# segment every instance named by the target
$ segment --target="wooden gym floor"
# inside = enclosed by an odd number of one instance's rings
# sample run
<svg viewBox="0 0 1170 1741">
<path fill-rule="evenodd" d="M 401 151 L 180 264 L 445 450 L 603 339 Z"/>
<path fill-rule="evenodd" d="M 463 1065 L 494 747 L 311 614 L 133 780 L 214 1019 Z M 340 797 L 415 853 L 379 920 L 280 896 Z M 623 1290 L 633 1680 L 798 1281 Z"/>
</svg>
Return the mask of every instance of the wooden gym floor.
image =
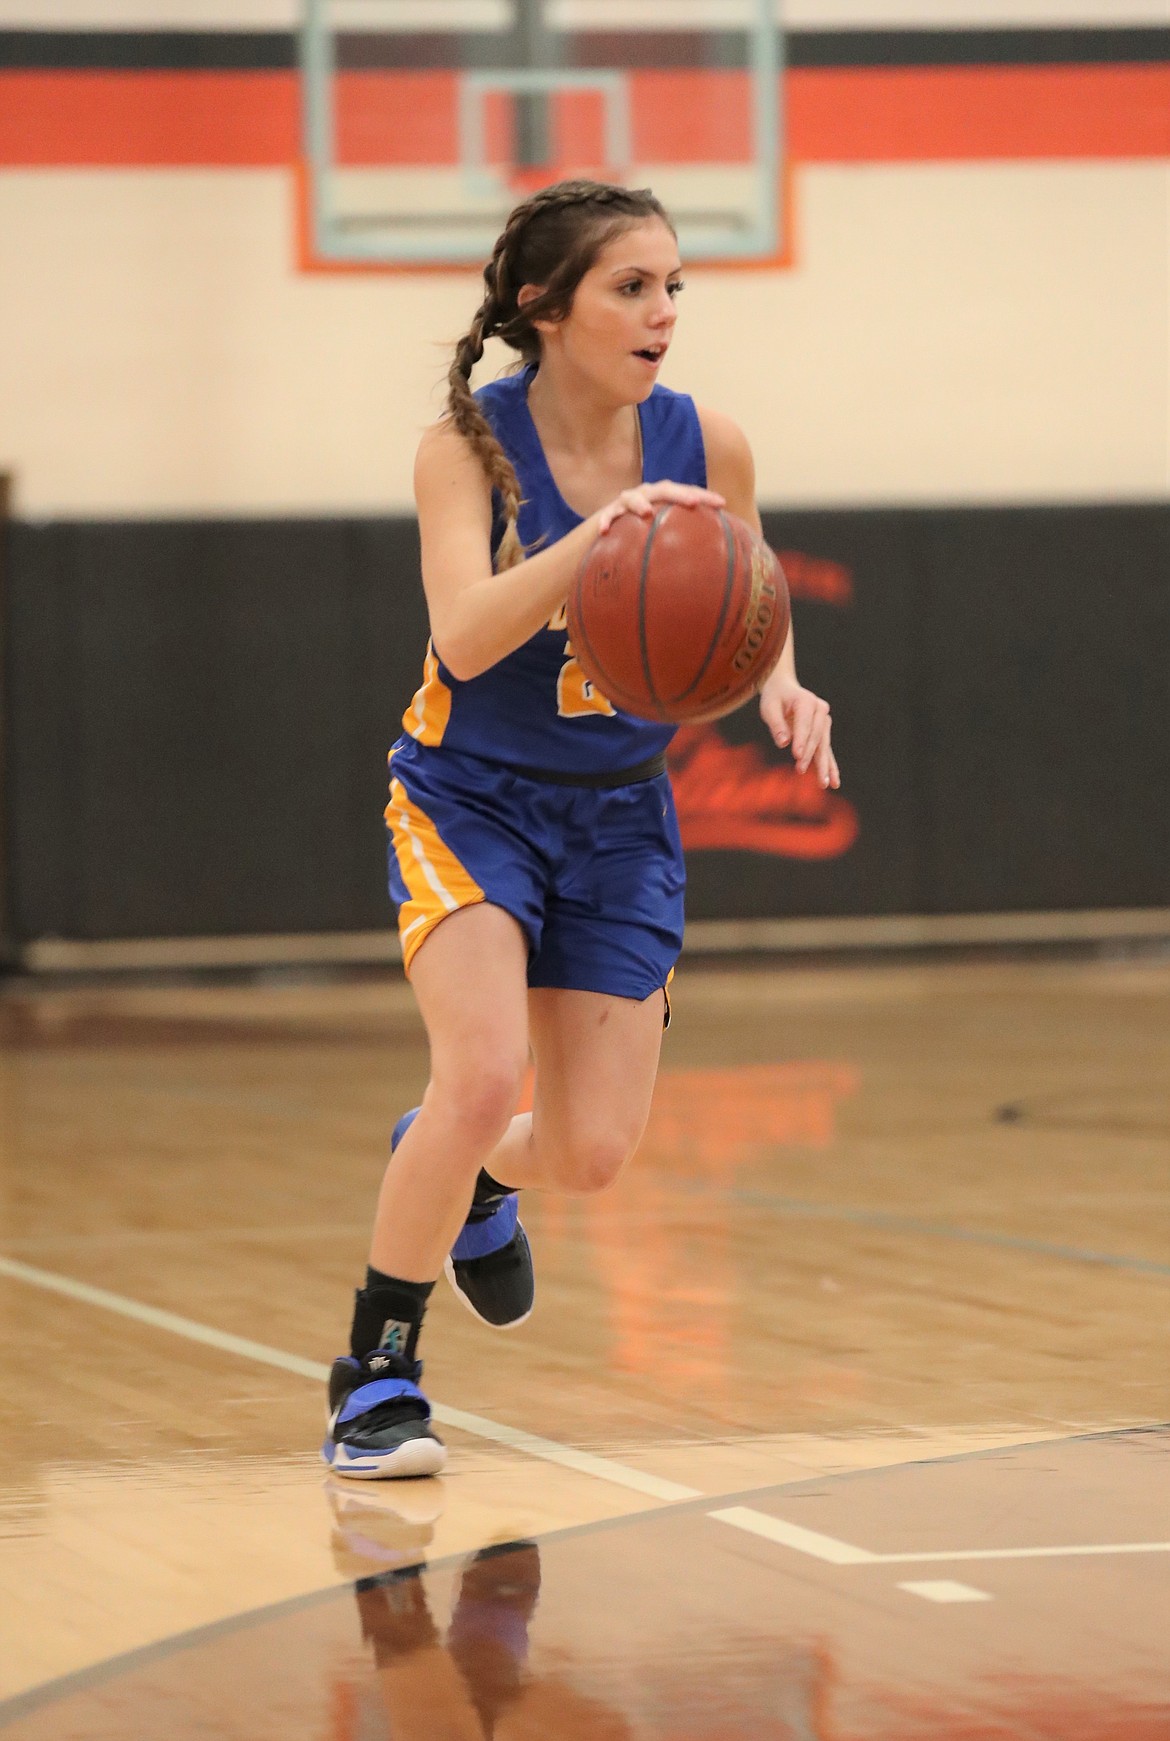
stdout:
<svg viewBox="0 0 1170 1741">
<path fill-rule="evenodd" d="M 389 976 L 333 983 L 67 989 L 15 985 L 0 1004 L 0 1734 L 37 1741 L 236 1741 L 1001 1741 L 1147 1741 L 1170 1735 L 1170 964 L 1156 960 L 682 971 L 651 1128 L 629 1175 L 602 1199 L 524 1199 L 538 1267 L 538 1311 L 514 1336 L 488 1333 L 439 1284 L 423 1350 L 452 1462 L 442 1479 L 396 1484 L 338 1483 L 317 1462 L 324 1366 L 342 1349 L 390 1125 L 423 1086 L 426 1051 L 407 991 Z"/>
</svg>

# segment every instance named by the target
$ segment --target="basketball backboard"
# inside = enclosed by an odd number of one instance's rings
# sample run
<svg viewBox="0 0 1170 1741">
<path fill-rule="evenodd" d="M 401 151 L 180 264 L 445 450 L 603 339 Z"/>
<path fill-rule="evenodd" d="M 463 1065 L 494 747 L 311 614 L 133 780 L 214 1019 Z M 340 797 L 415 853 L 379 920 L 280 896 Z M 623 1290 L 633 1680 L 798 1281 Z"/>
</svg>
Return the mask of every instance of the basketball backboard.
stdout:
<svg viewBox="0 0 1170 1741">
<path fill-rule="evenodd" d="M 653 188 L 675 218 L 687 263 L 769 260 L 781 249 L 782 41 L 775 0 L 306 0 L 302 47 L 309 260 L 319 265 L 424 266 L 479 263 L 487 256 L 510 208 L 531 189 L 568 176 L 585 175 Z"/>
</svg>

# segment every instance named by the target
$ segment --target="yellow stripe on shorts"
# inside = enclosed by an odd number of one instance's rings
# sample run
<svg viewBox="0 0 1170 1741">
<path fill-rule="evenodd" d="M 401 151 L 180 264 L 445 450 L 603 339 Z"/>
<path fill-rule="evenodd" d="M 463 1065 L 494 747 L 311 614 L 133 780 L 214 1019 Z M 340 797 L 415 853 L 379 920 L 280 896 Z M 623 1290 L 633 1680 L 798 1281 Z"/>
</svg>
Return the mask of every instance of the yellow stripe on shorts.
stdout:
<svg viewBox="0 0 1170 1741">
<path fill-rule="evenodd" d="M 452 703 L 452 693 L 439 676 L 439 663 L 432 641 L 428 640 L 424 664 L 424 679 L 402 719 L 404 730 L 422 744 L 429 747 L 435 747 L 441 744 L 449 722 Z"/>
<path fill-rule="evenodd" d="M 398 866 L 410 898 L 399 910 L 398 922 L 405 969 L 408 973 L 415 952 L 437 924 L 451 913 L 486 899 L 483 891 L 443 841 L 431 819 L 409 797 L 400 781 L 392 778 L 385 819 L 391 831 Z"/>
</svg>

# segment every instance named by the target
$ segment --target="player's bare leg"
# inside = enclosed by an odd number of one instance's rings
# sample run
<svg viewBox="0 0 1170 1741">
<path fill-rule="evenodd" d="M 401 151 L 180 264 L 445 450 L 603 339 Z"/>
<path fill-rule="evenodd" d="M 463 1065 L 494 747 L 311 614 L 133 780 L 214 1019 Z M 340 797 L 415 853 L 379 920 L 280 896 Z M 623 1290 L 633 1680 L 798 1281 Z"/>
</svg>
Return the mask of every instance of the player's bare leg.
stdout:
<svg viewBox="0 0 1170 1741">
<path fill-rule="evenodd" d="M 431 1040 L 432 1075 L 422 1106 L 403 1114 L 391 1136 L 392 1157 L 379 1210 L 372 1261 L 434 1263 L 437 1255 L 459 1299 L 483 1322 L 497 1328 L 513 1328 L 527 1319 L 535 1299 L 531 1251 L 519 1218 L 516 1191 L 482 1168 L 514 1113 L 527 1060 L 527 942 L 518 924 L 501 909 L 484 902 L 463 910 L 440 924 L 415 956 L 412 977 Z"/>
<path fill-rule="evenodd" d="M 410 978 L 430 1040 L 430 1080 L 419 1111 L 397 1145 L 386 1170 L 376 1209 L 370 1261 L 375 1267 L 419 1282 L 436 1278 L 464 1222 L 478 1173 L 507 1131 L 519 1099 L 528 1057 L 527 942 L 517 922 L 500 908 L 483 903 L 457 911 L 437 926 L 415 955 Z"/>
<path fill-rule="evenodd" d="M 660 990 L 641 1001 L 582 991 L 538 987 L 529 993 L 530 1034 L 537 1065 L 533 1113 L 516 1116 L 487 1164 L 490 1173 L 518 1187 L 537 1187 L 576 1193 L 590 1193 L 611 1186 L 636 1149 L 647 1123 L 660 1054 L 665 996 Z"/>
<path fill-rule="evenodd" d="M 429 1295 L 448 1253 L 464 1236 L 464 1223 L 476 1215 L 479 1168 L 506 1131 L 520 1091 L 527 1055 L 526 943 L 515 921 L 499 909 L 478 904 L 444 919 L 416 953 L 412 977 L 430 1039 L 432 1075 L 422 1106 L 400 1134 L 383 1180 L 365 1285 L 356 1294 L 350 1354 L 333 1362 L 329 1394 L 330 1421 L 321 1454 L 337 1474 L 368 1479 L 431 1474 L 444 1467 L 446 1452 L 430 1424 L 430 1405 L 419 1387 L 422 1371 L 416 1350 Z M 489 1256 L 477 1264 L 490 1322 L 520 1322 L 531 1308 L 533 1281 L 528 1243 L 516 1219 L 514 1194 L 505 1197 L 492 1182 L 499 1205 L 482 1212 L 506 1224 L 502 1202 L 510 1204 L 510 1220 Z"/>
</svg>

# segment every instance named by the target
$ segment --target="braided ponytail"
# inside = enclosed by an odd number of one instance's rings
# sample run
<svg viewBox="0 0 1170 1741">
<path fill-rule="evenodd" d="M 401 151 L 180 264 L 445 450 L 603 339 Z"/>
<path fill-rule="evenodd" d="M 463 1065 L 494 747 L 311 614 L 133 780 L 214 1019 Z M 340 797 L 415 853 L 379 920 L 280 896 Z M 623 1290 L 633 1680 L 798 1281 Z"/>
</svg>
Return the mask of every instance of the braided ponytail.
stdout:
<svg viewBox="0 0 1170 1741">
<path fill-rule="evenodd" d="M 514 209 L 483 271 L 485 295 L 467 333 L 459 341 L 448 373 L 447 417 L 471 447 L 502 503 L 505 525 L 495 562 L 498 573 L 522 563 L 525 553 L 517 527 L 522 498 L 515 470 L 471 391 L 470 378 L 489 338 L 495 336 L 518 352 L 523 363 L 540 361 L 540 339 L 534 321 L 563 319 L 568 315 L 576 288 L 605 245 L 622 229 L 655 216 L 673 228 L 663 207 L 648 189 L 641 190 L 577 179 L 547 187 Z M 542 286 L 541 294 L 521 309 L 517 297 L 525 284 Z"/>
<path fill-rule="evenodd" d="M 501 572 L 522 562 L 525 554 L 518 533 L 518 520 L 521 503 L 520 484 L 513 467 L 471 391 L 470 380 L 473 369 L 484 353 L 484 339 L 493 333 L 489 295 L 481 306 L 468 333 L 459 341 L 448 376 L 447 413 L 453 425 L 471 446 L 491 485 L 500 495 L 504 512 L 505 528 L 496 556 L 496 570 Z"/>
</svg>

